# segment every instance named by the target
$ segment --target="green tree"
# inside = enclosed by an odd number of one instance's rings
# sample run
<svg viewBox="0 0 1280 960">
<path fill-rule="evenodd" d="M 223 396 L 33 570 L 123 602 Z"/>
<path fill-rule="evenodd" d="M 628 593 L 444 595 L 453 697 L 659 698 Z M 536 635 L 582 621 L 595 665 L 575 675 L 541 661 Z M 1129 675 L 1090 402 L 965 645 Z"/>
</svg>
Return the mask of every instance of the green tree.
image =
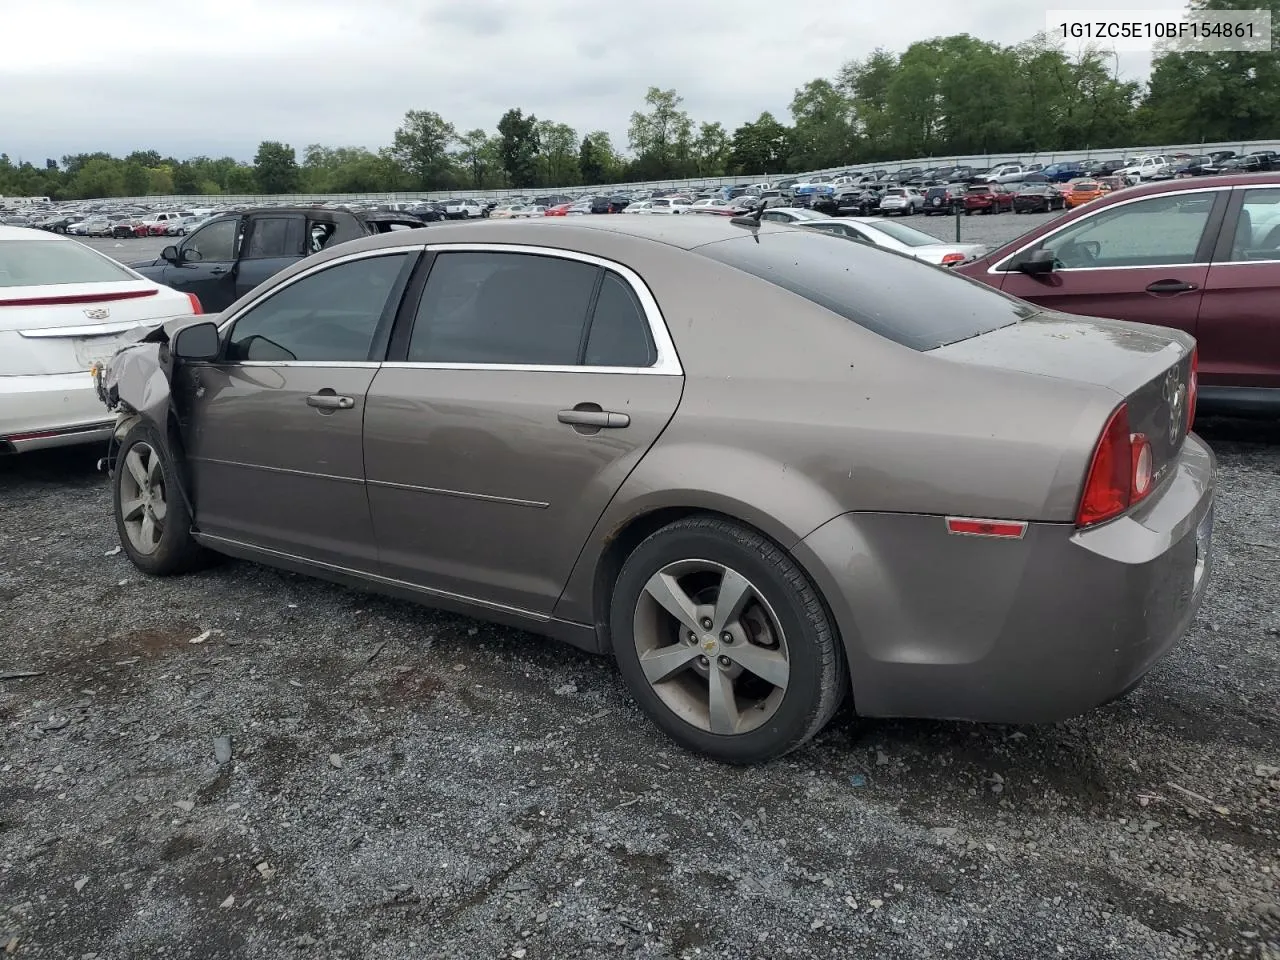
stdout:
<svg viewBox="0 0 1280 960">
<path fill-rule="evenodd" d="M 688 165 L 693 149 L 693 123 L 688 114 L 680 109 L 683 100 L 674 89 L 664 90 L 657 87 L 649 87 L 645 99 L 647 110 L 633 112 L 629 129 L 629 143 L 636 156 L 635 167 L 640 176 L 654 178 L 672 176 Z"/>
<path fill-rule="evenodd" d="M 583 182 L 588 185 L 600 185 L 615 182 L 622 164 L 614 148 L 609 133 L 598 130 L 588 134 L 583 138 L 579 151 L 579 168 Z"/>
<path fill-rule="evenodd" d="M 459 167 L 466 171 L 472 187 L 476 189 L 483 189 L 492 155 L 489 145 L 490 138 L 484 129 L 477 128 L 467 132 L 459 137 L 456 157 Z"/>
<path fill-rule="evenodd" d="M 452 182 L 450 148 L 457 138 L 455 128 L 434 111 L 409 110 L 401 126 L 395 133 L 392 150 L 397 160 L 416 177 L 423 189 L 438 189 Z"/>
<path fill-rule="evenodd" d="M 853 135 L 853 103 L 836 85 L 825 79 L 814 79 L 796 91 L 790 105 L 793 119 L 791 165 L 794 169 L 809 169 L 835 166 L 852 161 Z"/>
<path fill-rule="evenodd" d="M 497 126 L 500 144 L 499 149 L 501 164 L 512 186 L 520 188 L 534 185 L 537 177 L 537 160 L 541 147 L 537 131 L 538 121 L 532 113 L 526 118 L 520 109 L 514 108 L 504 113 Z"/>
<path fill-rule="evenodd" d="M 173 169 L 173 183 L 175 193 L 179 195 L 194 195 L 200 192 L 200 182 L 195 169 L 190 163 L 180 162 Z"/>
<path fill-rule="evenodd" d="M 299 171 L 294 147 L 275 141 L 262 141 L 259 146 L 254 162 L 254 170 L 259 192 L 263 194 L 287 194 L 296 192 L 299 181 Z"/>
<path fill-rule="evenodd" d="M 851 101 L 853 131 L 860 141 L 862 156 L 870 161 L 889 158 L 895 138 L 893 117 L 889 109 L 889 88 L 898 68 L 898 59 L 896 55 L 877 47 L 866 59 L 847 62 L 839 73 L 835 86 Z"/>
<path fill-rule="evenodd" d="M 150 194 L 150 178 L 147 168 L 135 160 L 126 160 L 123 171 L 123 191 L 130 196 L 144 196 Z"/>
<path fill-rule="evenodd" d="M 538 159 L 539 181 L 544 186 L 562 186 L 573 185 L 579 182 L 577 131 L 565 124 L 545 120 L 538 122 L 536 129 L 540 148 Z"/>
<path fill-rule="evenodd" d="M 1156 55 L 1140 118 L 1148 139 L 1162 143 L 1236 141 L 1273 137 L 1280 126 L 1280 60 L 1273 44 L 1267 52 L 1204 52 L 1179 50 L 1176 46 L 1167 46 Z M 1191 10 L 1270 9 L 1274 31 L 1280 23 L 1280 0 L 1191 0 Z"/>
<path fill-rule="evenodd" d="M 785 168 L 790 149 L 788 129 L 766 110 L 754 121 L 743 124 L 735 130 L 731 142 L 730 163 L 737 174 L 758 175 L 780 171 Z"/>
<path fill-rule="evenodd" d="M 723 176 L 728 164 L 730 152 L 730 139 L 721 122 L 700 122 L 693 149 L 695 171 L 698 176 Z"/>
<path fill-rule="evenodd" d="M 79 198 L 102 198 L 122 196 L 126 194 L 123 166 L 120 161 L 108 156 L 97 156 L 77 165 L 77 173 L 72 177 L 69 187 L 70 195 Z"/>
</svg>

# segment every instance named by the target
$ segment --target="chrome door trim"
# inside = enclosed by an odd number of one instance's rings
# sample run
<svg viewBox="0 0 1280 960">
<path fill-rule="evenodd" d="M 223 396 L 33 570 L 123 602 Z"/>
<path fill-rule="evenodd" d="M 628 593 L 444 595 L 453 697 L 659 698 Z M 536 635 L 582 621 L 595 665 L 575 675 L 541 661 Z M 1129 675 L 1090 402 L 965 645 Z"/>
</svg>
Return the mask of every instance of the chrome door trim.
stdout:
<svg viewBox="0 0 1280 960">
<path fill-rule="evenodd" d="M 1064 230 L 1075 226 L 1104 212 L 1134 203 L 1168 195 L 1184 196 L 1190 194 L 1230 191 L 1237 188 L 1231 186 L 1217 185 L 1182 191 L 1170 191 L 1166 193 L 1146 194 L 1129 198 L 1092 210 L 1085 215 L 1058 228 L 1019 248 L 986 270 L 987 275 L 1006 275 L 1017 271 L 997 269 L 1002 265 L 1006 264 L 1028 250 L 1033 249 Z M 1055 268 L 1054 273 L 1079 271 L 1151 269 L 1169 269 L 1211 265 L 1209 260 L 1187 263 L 1165 264 L 1146 264 L 1129 266 L 1067 268 Z"/>
<path fill-rule="evenodd" d="M 188 456 L 188 461 L 195 463 L 206 463 L 294 476 L 302 476 L 311 478 L 364 485 L 365 481 L 362 477 L 352 477 L 326 474 L 317 472 L 242 462 L 217 458 Z"/>
<path fill-rule="evenodd" d="M 553 620 L 551 616 L 520 608 L 437 589 L 337 564 L 316 560 L 234 539 L 193 531 L 192 535 L 198 542 L 215 546 L 219 543 L 261 555 L 275 557 L 308 566 L 325 569 L 368 582 L 379 583 L 431 597 L 436 597 L 518 616 L 534 621 L 547 623 Z"/>
<path fill-rule="evenodd" d="M 546 502 L 478 493 L 387 481 L 365 479 L 367 486 L 372 486 L 467 499 L 540 509 L 547 509 L 551 505 Z"/>
</svg>

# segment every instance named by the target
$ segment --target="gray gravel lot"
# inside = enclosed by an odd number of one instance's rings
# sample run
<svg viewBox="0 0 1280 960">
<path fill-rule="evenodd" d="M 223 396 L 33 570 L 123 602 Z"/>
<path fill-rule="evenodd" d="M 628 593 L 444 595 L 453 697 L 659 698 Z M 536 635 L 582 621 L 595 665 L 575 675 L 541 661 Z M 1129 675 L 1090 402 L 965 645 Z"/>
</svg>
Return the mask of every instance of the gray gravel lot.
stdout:
<svg viewBox="0 0 1280 960">
<path fill-rule="evenodd" d="M 235 561 L 179 579 L 145 579 L 117 553 L 105 478 L 92 471 L 97 450 L 62 451 L 0 461 L 0 672 L 40 671 L 40 676 L 0 680 L 0 949 L 28 958 L 483 958 L 696 957 L 1023 958 L 1280 957 L 1280 532 L 1280 424 L 1221 420 L 1200 424 L 1221 460 L 1215 576 L 1202 614 L 1189 635 L 1130 697 L 1073 722 L 1029 729 L 928 722 L 868 722 L 843 714 L 809 747 L 770 766 L 735 770 L 701 760 L 666 743 L 628 700 L 610 663 L 528 635 Z M 1031 218 L 1004 216 L 985 220 L 1025 230 Z"/>
</svg>

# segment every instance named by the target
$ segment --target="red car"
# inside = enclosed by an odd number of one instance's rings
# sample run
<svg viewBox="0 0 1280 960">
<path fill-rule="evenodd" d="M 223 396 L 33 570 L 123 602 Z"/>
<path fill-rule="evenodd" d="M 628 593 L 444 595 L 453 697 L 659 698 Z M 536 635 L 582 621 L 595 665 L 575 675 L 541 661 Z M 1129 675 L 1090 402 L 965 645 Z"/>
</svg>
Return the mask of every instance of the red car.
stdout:
<svg viewBox="0 0 1280 960">
<path fill-rule="evenodd" d="M 544 215 L 550 217 L 557 216 L 567 216 L 568 210 L 574 204 L 570 203 L 562 203 L 547 208 Z"/>
<path fill-rule="evenodd" d="M 1198 339 L 1199 407 L 1243 413 L 1280 413 L 1280 195 L 1280 171 L 1248 175 L 1155 182 L 1107 194 L 1021 236 L 980 259 L 955 268 L 957 272 L 1052 310 L 1160 325 L 1184 330 Z"/>
<path fill-rule="evenodd" d="M 964 197 L 964 210 L 966 215 L 978 212 L 989 214 L 998 214 L 1004 210 L 1013 210 L 1014 192 L 1004 185 L 996 183 L 977 183 L 968 185 Z"/>
</svg>

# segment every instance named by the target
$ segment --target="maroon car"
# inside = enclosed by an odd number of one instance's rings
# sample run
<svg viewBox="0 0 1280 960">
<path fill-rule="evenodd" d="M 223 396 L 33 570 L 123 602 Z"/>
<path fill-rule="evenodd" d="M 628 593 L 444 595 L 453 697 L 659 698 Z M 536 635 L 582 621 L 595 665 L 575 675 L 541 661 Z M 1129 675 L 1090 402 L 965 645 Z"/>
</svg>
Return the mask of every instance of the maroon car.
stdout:
<svg viewBox="0 0 1280 960">
<path fill-rule="evenodd" d="M 1249 175 L 1152 183 L 1109 194 L 1029 232 L 976 261 L 954 268 L 958 272 L 1053 310 L 1160 325 L 1184 330 L 1197 338 L 1200 408 L 1242 412 L 1280 413 L 1280 171 Z"/>
<path fill-rule="evenodd" d="M 964 198 L 964 209 L 966 216 L 976 212 L 987 214 L 997 214 L 1005 210 L 1013 210 L 1014 193 L 1002 184 L 990 183 L 975 183 L 967 187 Z"/>
</svg>

